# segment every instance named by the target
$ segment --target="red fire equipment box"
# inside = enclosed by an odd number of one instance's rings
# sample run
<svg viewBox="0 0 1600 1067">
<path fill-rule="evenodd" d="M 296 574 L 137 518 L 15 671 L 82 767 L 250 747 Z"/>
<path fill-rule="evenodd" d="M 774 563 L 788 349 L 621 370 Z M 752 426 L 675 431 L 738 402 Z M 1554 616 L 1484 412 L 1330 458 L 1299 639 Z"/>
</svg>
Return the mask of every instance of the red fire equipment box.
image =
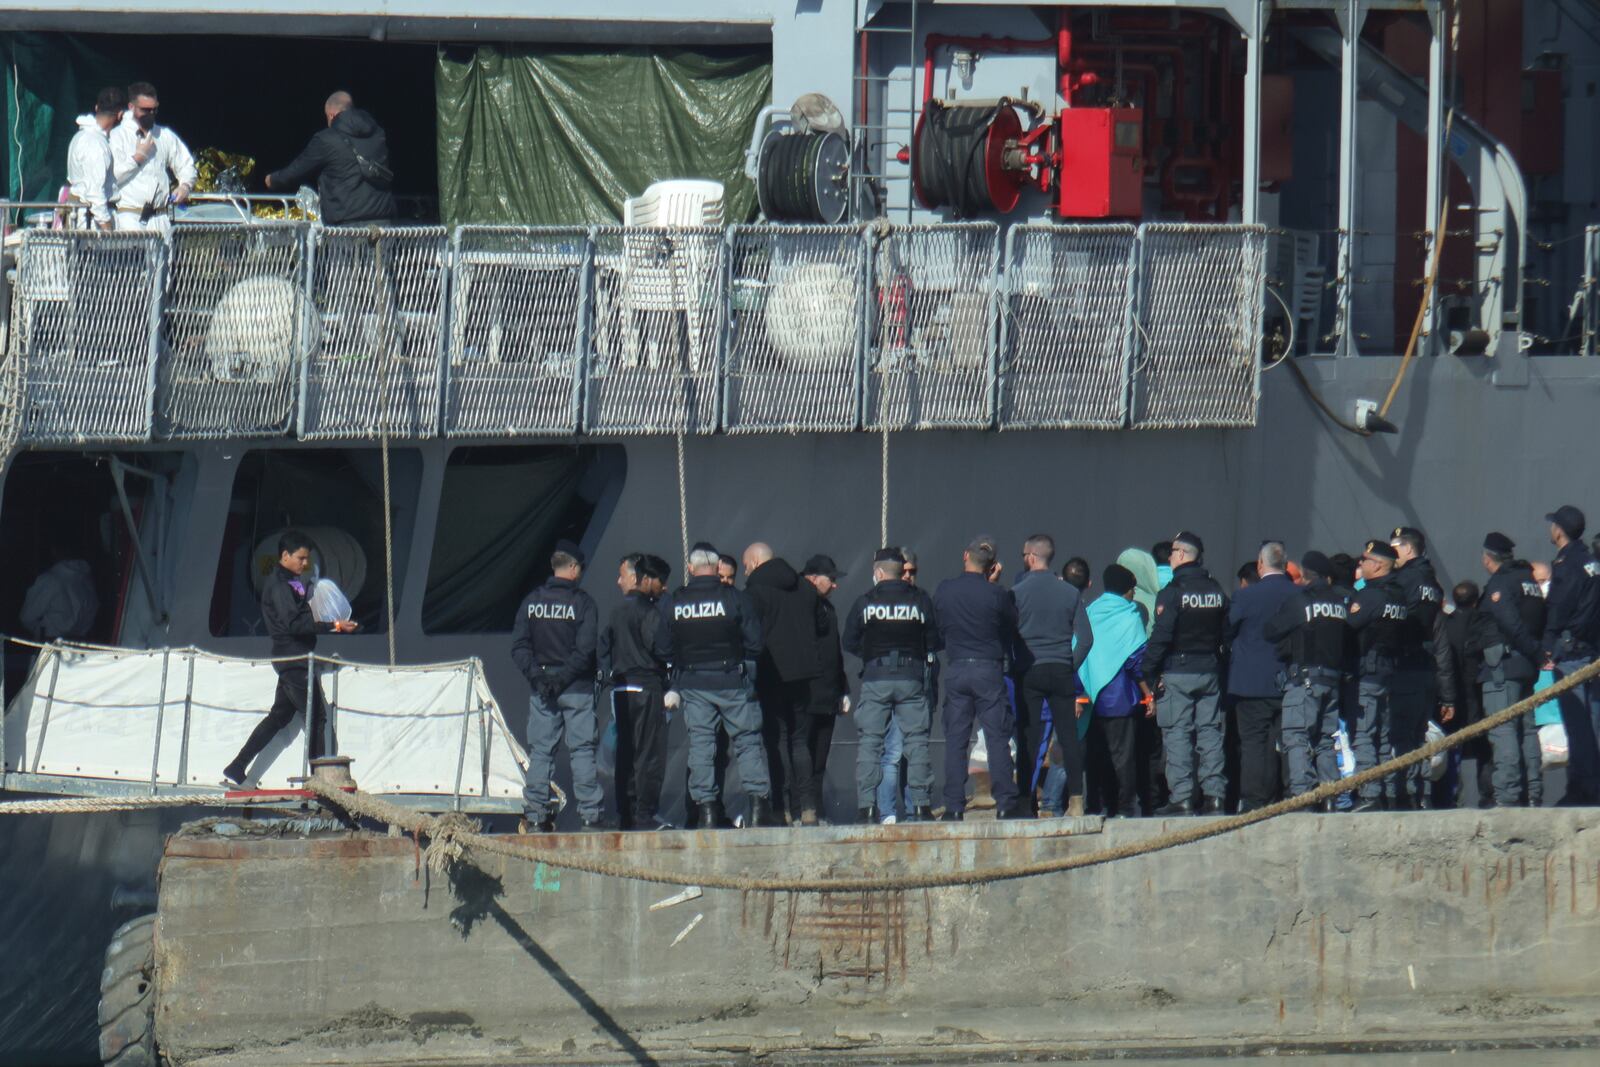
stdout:
<svg viewBox="0 0 1600 1067">
<path fill-rule="evenodd" d="M 1058 123 L 1061 163 L 1058 178 L 1057 215 L 1064 218 L 1136 218 L 1142 215 L 1143 155 L 1143 117 L 1140 108 L 1067 108 L 1060 113 Z"/>
</svg>

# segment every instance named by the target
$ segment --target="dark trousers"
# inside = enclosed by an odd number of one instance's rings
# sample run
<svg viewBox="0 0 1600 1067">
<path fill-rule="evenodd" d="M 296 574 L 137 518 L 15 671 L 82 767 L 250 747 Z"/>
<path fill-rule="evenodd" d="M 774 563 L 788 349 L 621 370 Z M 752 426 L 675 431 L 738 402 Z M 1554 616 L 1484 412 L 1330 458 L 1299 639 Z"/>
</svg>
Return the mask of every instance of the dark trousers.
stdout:
<svg viewBox="0 0 1600 1067">
<path fill-rule="evenodd" d="M 1077 687 L 1075 673 L 1070 664 L 1042 663 L 1029 668 L 1017 687 L 1019 697 L 1017 723 L 1018 758 L 1017 779 L 1022 804 L 1033 811 L 1039 750 L 1043 738 L 1042 709 L 1047 700 L 1051 711 L 1053 728 L 1066 777 L 1065 797 L 1084 796 L 1084 748 L 1078 733 L 1075 712 Z"/>
<path fill-rule="evenodd" d="M 836 722 L 835 714 L 813 714 L 806 715 L 805 732 L 805 744 L 810 758 L 811 768 L 810 796 L 815 810 L 821 813 L 824 790 L 824 780 Z"/>
<path fill-rule="evenodd" d="M 290 724 L 296 714 L 304 714 L 308 688 L 308 670 L 304 665 L 290 664 L 278 667 L 278 681 L 273 704 L 268 714 L 254 729 L 230 767 L 242 773 L 248 770 L 249 765 L 271 742 L 276 735 Z M 313 712 L 309 720 L 309 750 L 311 759 L 337 752 L 337 743 L 330 730 L 324 748 L 324 729 L 327 719 L 327 711 L 320 685 L 309 685 L 313 700 Z"/>
<path fill-rule="evenodd" d="M 1148 813 L 1165 804 L 1170 793 L 1165 778 L 1165 753 L 1162 732 L 1154 718 L 1136 715 L 1135 735 L 1138 790 L 1141 802 Z"/>
<path fill-rule="evenodd" d="M 982 729 L 987 749 L 992 795 L 998 812 L 1010 812 L 1016 804 L 1017 790 L 1009 744 L 1016 726 L 999 661 L 953 660 L 943 674 L 944 701 L 943 716 L 945 755 L 943 795 L 946 811 L 965 812 L 969 745 L 974 725 Z"/>
<path fill-rule="evenodd" d="M 664 778 L 667 742 L 667 724 L 662 689 L 659 684 L 631 684 L 612 691 L 612 701 L 617 731 L 616 782 L 616 805 L 624 826 L 655 827 Z"/>
<path fill-rule="evenodd" d="M 771 800 L 775 813 L 788 812 L 797 821 L 802 811 L 817 809 L 811 751 L 806 741 L 812 717 L 808 711 L 810 696 L 810 680 L 769 683 L 758 688 L 757 696 L 762 712 L 762 730 L 772 787 Z"/>
<path fill-rule="evenodd" d="M 1281 762 L 1277 749 L 1281 725 L 1282 698 L 1238 697 L 1235 707 L 1239 745 L 1239 810 L 1246 812 L 1276 802 L 1280 789 Z"/>
<path fill-rule="evenodd" d="M 1093 786 L 1090 792 L 1090 802 L 1098 805 L 1102 813 L 1133 817 L 1139 814 L 1138 789 L 1138 756 L 1137 735 L 1140 715 L 1108 716 L 1095 715 L 1091 720 L 1088 736 Z"/>
</svg>

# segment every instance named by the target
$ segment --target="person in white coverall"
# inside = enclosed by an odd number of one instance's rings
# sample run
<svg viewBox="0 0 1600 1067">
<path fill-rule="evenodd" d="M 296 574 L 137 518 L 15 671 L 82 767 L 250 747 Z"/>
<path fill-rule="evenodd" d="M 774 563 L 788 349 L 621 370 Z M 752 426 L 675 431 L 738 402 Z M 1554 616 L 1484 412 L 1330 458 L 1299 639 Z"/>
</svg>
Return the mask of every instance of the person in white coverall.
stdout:
<svg viewBox="0 0 1600 1067">
<path fill-rule="evenodd" d="M 115 229 L 170 231 L 172 206 L 186 203 L 198 175 L 193 156 L 180 138 L 170 128 L 156 124 L 159 104 L 156 88 L 148 83 L 136 82 L 128 87 L 129 108 L 125 119 L 109 134 L 117 196 Z"/>
<path fill-rule="evenodd" d="M 112 229 L 112 207 L 116 194 L 109 135 L 111 130 L 121 122 L 126 108 L 126 95 L 120 87 L 107 87 L 99 92 L 93 112 L 79 116 L 76 121 L 78 130 L 69 144 L 67 160 L 67 178 L 71 210 L 70 225 L 79 229 L 94 227 L 103 231 Z"/>
</svg>

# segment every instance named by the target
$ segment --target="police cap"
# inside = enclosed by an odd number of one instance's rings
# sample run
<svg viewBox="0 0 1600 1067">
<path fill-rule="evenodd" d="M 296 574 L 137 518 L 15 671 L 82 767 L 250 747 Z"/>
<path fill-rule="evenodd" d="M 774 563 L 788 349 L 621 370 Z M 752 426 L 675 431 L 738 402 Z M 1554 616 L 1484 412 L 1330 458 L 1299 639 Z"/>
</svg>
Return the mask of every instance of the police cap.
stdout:
<svg viewBox="0 0 1600 1067">
<path fill-rule="evenodd" d="M 825 576 L 836 581 L 847 574 L 839 569 L 831 557 L 821 554 L 815 554 L 808 559 L 801 570 L 801 576 Z"/>
<path fill-rule="evenodd" d="M 1181 531 L 1172 538 L 1172 543 L 1176 545 L 1181 544 L 1192 548 L 1196 556 L 1203 556 L 1204 552 L 1203 542 L 1199 536 L 1189 531 Z"/>
<path fill-rule="evenodd" d="M 1492 532 L 1487 534 L 1483 543 L 1483 549 L 1487 552 L 1497 556 L 1509 556 L 1515 548 L 1515 543 L 1505 534 L 1498 532 Z"/>
<path fill-rule="evenodd" d="M 554 553 L 562 553 L 574 559 L 580 567 L 586 565 L 586 558 L 580 547 L 573 541 L 566 539 L 559 539 L 553 549 Z"/>
<path fill-rule="evenodd" d="M 1396 528 L 1391 532 L 1390 539 L 1391 544 L 1402 542 L 1409 544 L 1420 554 L 1426 551 L 1426 542 L 1424 534 L 1418 528 L 1401 526 Z"/>
<path fill-rule="evenodd" d="M 1563 505 L 1545 516 L 1545 520 L 1559 526 L 1569 538 L 1576 539 L 1581 537 L 1586 527 L 1586 520 L 1583 512 L 1575 506 L 1569 505 Z"/>
<path fill-rule="evenodd" d="M 1364 549 L 1364 554 L 1369 556 L 1394 562 L 1398 560 L 1398 554 L 1389 542 L 1375 539 L 1367 542 Z"/>
<path fill-rule="evenodd" d="M 1300 562 L 1302 572 L 1320 577 L 1331 578 L 1333 574 L 1333 565 L 1327 556 L 1319 551 L 1312 550 L 1305 553 Z"/>
</svg>

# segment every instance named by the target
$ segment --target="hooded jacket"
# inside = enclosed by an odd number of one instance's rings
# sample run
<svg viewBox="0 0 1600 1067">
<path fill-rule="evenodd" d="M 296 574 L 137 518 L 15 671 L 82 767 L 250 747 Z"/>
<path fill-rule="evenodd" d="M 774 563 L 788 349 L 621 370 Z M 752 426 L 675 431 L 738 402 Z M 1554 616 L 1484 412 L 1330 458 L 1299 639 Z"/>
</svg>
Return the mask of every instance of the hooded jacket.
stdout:
<svg viewBox="0 0 1600 1067">
<path fill-rule="evenodd" d="M 322 220 L 327 226 L 391 220 L 396 214 L 395 200 L 388 187 L 376 184 L 364 176 L 356 159 L 356 153 L 387 168 L 389 157 L 385 132 L 367 111 L 352 108 L 337 115 L 330 126 L 314 134 L 301 154 L 287 166 L 268 175 L 273 191 L 289 192 L 315 178 L 321 203 Z"/>
<path fill-rule="evenodd" d="M 278 564 L 263 585 L 260 603 L 263 620 L 271 641 L 271 655 L 276 658 L 306 655 L 316 649 L 318 635 L 333 632 L 333 623 L 316 620 L 310 608 L 310 597 L 316 583 L 308 576 L 300 578 Z M 280 671 L 297 669 L 301 664 L 273 664 Z"/>
<path fill-rule="evenodd" d="M 93 112 L 76 117 L 78 131 L 70 141 L 67 158 L 67 181 L 74 202 L 86 206 L 94 223 L 104 225 L 111 221 L 111 206 L 116 192 L 109 135 L 99 125 Z"/>
<path fill-rule="evenodd" d="M 752 571 L 746 580 L 745 591 L 755 604 L 762 624 L 763 650 L 758 662 L 757 684 L 763 686 L 813 679 L 820 675 L 819 641 L 827 632 L 827 623 L 819 598 L 811 584 L 801 578 L 787 562 L 780 558 L 773 558 Z"/>
</svg>

